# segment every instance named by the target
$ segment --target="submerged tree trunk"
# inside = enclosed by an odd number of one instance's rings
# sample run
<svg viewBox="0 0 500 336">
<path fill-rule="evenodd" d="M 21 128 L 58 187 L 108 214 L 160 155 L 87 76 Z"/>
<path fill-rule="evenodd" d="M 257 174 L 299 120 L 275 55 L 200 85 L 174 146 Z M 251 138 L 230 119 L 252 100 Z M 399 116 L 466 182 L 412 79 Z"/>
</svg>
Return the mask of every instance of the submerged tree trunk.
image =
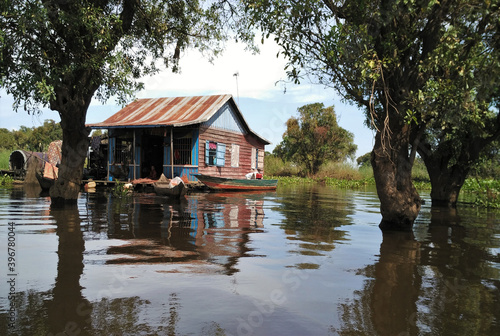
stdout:
<svg viewBox="0 0 500 336">
<path fill-rule="evenodd" d="M 61 125 L 63 132 L 62 157 L 57 180 L 50 191 L 52 206 L 63 206 L 66 204 L 75 204 L 80 191 L 84 165 L 88 150 L 90 129 L 85 127 L 85 123 L 87 111 L 92 95 L 86 99 L 75 100 L 71 103 L 66 103 L 62 106 L 57 106 L 61 119 Z"/>
<path fill-rule="evenodd" d="M 381 230 L 410 230 L 420 210 L 421 204 L 421 199 L 411 180 L 411 175 L 412 165 L 410 156 L 408 153 L 409 144 L 403 130 L 397 132 L 393 127 L 393 137 L 384 139 L 379 131 L 376 135 L 374 148 L 371 155 L 371 159 L 377 191 L 381 203 L 380 207 L 382 218 L 380 225 Z"/>
<path fill-rule="evenodd" d="M 428 142 L 423 142 L 418 148 L 418 152 L 422 158 L 426 166 L 431 183 L 431 197 L 433 206 L 456 207 L 458 199 L 459 193 L 472 166 L 479 158 L 481 151 L 496 138 L 494 136 L 486 138 L 470 136 L 464 138 L 459 147 L 446 141 L 439 143 L 437 148 L 433 149 Z"/>
<path fill-rule="evenodd" d="M 430 163 L 425 162 L 431 183 L 431 194 L 432 206 L 456 207 L 458 199 L 459 193 L 467 176 L 469 170 L 463 166 L 456 165 L 450 168 L 446 167 L 440 167 L 438 162 L 431 161 Z"/>
</svg>

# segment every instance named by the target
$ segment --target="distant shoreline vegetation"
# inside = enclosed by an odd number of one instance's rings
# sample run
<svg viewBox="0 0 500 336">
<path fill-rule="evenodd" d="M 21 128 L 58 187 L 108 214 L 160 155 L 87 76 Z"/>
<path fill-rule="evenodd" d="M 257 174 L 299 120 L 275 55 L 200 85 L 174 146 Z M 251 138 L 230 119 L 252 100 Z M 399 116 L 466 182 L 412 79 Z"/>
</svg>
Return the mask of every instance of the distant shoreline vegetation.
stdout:
<svg viewBox="0 0 500 336">
<path fill-rule="evenodd" d="M 319 172 L 313 176 L 306 176 L 298 165 L 289 162 L 285 163 L 280 159 L 272 155 L 267 155 L 265 163 L 265 179 L 279 179 L 279 186 L 301 184 L 309 184 L 316 183 L 337 188 L 354 189 L 359 189 L 369 187 L 375 188 L 375 182 L 370 165 L 362 165 L 358 168 L 353 164 L 347 163 L 329 162 L 321 166 Z M 460 204 L 470 204 L 481 207 L 500 209 L 500 180 L 491 177 L 471 176 L 465 181 L 460 193 L 460 200 L 467 198 L 466 202 L 460 202 Z M 430 180 L 427 172 L 425 166 L 422 161 L 418 160 L 413 167 L 412 176 L 414 185 L 419 192 L 430 192 L 431 188 Z"/>
<path fill-rule="evenodd" d="M 330 162 L 322 166 L 317 174 L 313 176 L 304 176 L 301 172 L 300 167 L 291 163 L 283 163 L 283 161 L 271 155 L 266 157 L 265 165 L 266 179 L 279 179 L 278 186 L 311 183 L 316 183 L 337 188 L 354 189 L 358 189 L 368 187 L 375 187 L 375 182 L 370 166 L 365 165 L 358 168 L 352 164 Z M 487 208 L 495 208 L 500 209 L 500 180 L 486 177 L 470 177 L 466 179 L 461 191 L 461 198 L 466 197 L 474 205 Z M 414 167 L 413 172 L 413 182 L 418 191 L 431 191 L 431 186 L 430 181 L 425 168 L 421 162 L 417 162 Z M 7 170 L 10 150 L 0 150 L 0 169 Z M 0 175 L 0 187 L 9 187 L 13 185 L 13 179 L 7 175 Z"/>
</svg>

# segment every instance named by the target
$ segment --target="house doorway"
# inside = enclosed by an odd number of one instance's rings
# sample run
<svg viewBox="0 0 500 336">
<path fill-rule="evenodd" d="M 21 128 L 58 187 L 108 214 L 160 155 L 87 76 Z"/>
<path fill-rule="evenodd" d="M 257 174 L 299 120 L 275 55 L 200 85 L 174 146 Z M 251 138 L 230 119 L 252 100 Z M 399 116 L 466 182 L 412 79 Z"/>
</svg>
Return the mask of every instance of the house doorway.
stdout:
<svg viewBox="0 0 500 336">
<path fill-rule="evenodd" d="M 164 137 L 156 135 L 144 135 L 143 139 L 142 150 L 142 158 L 141 177 L 144 178 L 152 177 L 151 174 L 152 167 L 154 167 L 156 174 L 155 178 L 158 179 L 163 171 L 164 153 Z"/>
</svg>

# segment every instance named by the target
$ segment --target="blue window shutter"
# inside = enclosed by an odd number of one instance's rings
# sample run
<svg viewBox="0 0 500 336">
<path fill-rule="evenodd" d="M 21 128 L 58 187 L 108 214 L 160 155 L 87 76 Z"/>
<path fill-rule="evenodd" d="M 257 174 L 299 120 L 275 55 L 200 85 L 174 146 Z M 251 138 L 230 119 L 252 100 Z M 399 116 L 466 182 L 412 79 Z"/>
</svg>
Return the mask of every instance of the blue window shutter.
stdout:
<svg viewBox="0 0 500 336">
<path fill-rule="evenodd" d="M 205 164 L 208 165 L 209 163 L 209 142 L 207 139 L 205 149 Z"/>
<path fill-rule="evenodd" d="M 226 145 L 224 144 L 217 144 L 216 164 L 216 165 L 221 167 L 225 166 L 225 157 Z"/>
</svg>

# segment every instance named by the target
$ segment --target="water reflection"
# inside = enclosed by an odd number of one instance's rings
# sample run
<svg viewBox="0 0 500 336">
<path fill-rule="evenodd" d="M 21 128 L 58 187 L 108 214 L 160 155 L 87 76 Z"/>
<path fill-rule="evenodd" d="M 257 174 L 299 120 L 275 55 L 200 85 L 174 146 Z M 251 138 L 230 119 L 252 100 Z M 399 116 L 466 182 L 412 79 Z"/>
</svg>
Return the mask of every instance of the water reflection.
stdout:
<svg viewBox="0 0 500 336">
<path fill-rule="evenodd" d="M 396 232 L 384 233 L 378 262 L 359 271 L 367 276 L 363 290 L 356 293 L 356 298 L 350 303 L 341 305 L 343 325 L 338 331 L 340 335 L 416 335 L 420 334 L 453 335 L 490 335 L 499 330 L 500 322 L 498 318 L 499 304 L 500 270 L 492 266 L 490 261 L 499 264 L 499 256 L 491 248 L 498 248 L 498 228 L 492 215 L 486 222 L 469 215 L 463 222 L 456 209 L 432 208 L 429 213 L 431 217 L 419 225 L 427 225 L 427 238 L 422 241 L 417 241 L 412 233 Z"/>
<path fill-rule="evenodd" d="M 263 203 L 264 193 L 242 194 L 195 194 L 186 199 L 174 201 L 154 195 L 146 194 L 130 199 L 107 198 L 105 204 L 100 196 L 95 195 L 96 199 L 89 199 L 89 210 L 94 233 L 100 232 L 103 228 L 107 228 L 105 239 L 122 239 L 125 244 L 108 248 L 107 253 L 116 257 L 106 260 L 106 264 L 166 263 L 202 261 L 223 266 L 222 272 L 229 275 L 239 271 L 235 266 L 239 258 L 252 255 L 250 250 L 246 245 L 250 233 L 262 231 L 264 214 Z"/>
<path fill-rule="evenodd" d="M 76 206 L 63 209 L 51 209 L 51 214 L 56 222 L 59 241 L 57 252 L 58 256 L 57 276 L 54 288 L 52 292 L 53 299 L 47 303 L 48 307 L 48 319 L 49 331 L 55 335 L 63 333 L 79 333 L 84 330 L 88 330 L 90 326 L 91 322 L 90 318 L 92 311 L 90 304 L 82 295 L 81 291 L 80 280 L 84 268 L 83 259 L 83 253 L 85 249 L 85 245 L 81 228 L 81 222 L 78 208 Z"/>
<path fill-rule="evenodd" d="M 346 197 L 342 190 L 332 193 L 331 189 L 319 185 L 307 186 L 307 190 L 295 188 L 290 190 L 281 187 L 279 194 L 281 198 L 279 205 L 279 211 L 285 215 L 280 225 L 293 247 L 289 252 L 301 256 L 324 256 L 333 251 L 337 243 L 348 240 L 346 226 L 353 224 L 349 216 L 354 214 L 353 197 Z M 301 269 L 316 269 L 320 267 L 319 263 L 309 262 L 301 262 L 289 266 Z"/>
<path fill-rule="evenodd" d="M 380 220 L 375 193 L 342 191 L 320 186 L 280 188 L 276 193 L 227 194 L 219 193 L 189 195 L 183 202 L 171 202 L 164 198 L 146 194 L 121 200 L 105 193 L 84 194 L 77 209 L 50 209 L 48 200 L 40 197 L 27 198 L 23 190 L 7 193 L 0 190 L 0 237 L 4 237 L 6 223 L 14 220 L 23 257 L 20 265 L 30 265 L 20 270 L 16 305 L 18 330 L 8 330 L 14 335 L 221 335 L 420 335 L 424 334 L 489 335 L 500 329 L 500 229 L 497 215 L 466 208 L 446 209 L 424 207 L 412 233 L 405 232 L 381 233 L 378 226 Z M 8 301 L 3 291 L 0 295 L 0 334 L 5 334 Z"/>
</svg>

